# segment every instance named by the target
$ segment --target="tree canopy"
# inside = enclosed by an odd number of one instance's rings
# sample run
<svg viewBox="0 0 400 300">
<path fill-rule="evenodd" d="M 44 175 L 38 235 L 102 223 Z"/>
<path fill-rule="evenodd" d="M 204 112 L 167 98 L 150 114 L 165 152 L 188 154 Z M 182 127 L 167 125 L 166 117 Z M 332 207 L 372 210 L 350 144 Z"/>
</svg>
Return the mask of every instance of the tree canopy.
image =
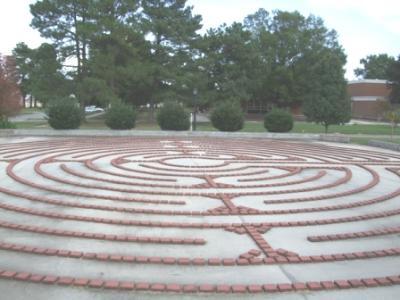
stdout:
<svg viewBox="0 0 400 300">
<path fill-rule="evenodd" d="M 330 125 L 337 124 L 342 124 L 348 122 L 351 116 L 351 103 L 346 91 L 347 84 L 344 78 L 344 71 L 343 67 L 345 62 L 345 56 L 342 57 L 329 50 L 327 50 L 321 53 L 321 58 L 315 63 L 309 66 L 314 77 L 306 98 L 303 109 L 307 120 L 322 124 L 325 128 L 326 134 Z"/>
<path fill-rule="evenodd" d="M 390 56 L 386 54 L 381 54 L 377 55 L 369 55 L 366 57 L 361 59 L 360 62 L 363 66 L 362 68 L 358 68 L 354 70 L 354 74 L 358 77 L 365 79 L 384 79 L 382 80 L 388 79 L 389 75 L 388 72 L 391 65 L 395 62 L 395 58 Z"/>
<path fill-rule="evenodd" d="M 392 63 L 388 69 L 388 75 L 389 85 L 391 88 L 390 101 L 393 103 L 400 103 L 400 54 L 396 60 L 393 64 Z"/>
<path fill-rule="evenodd" d="M 17 45 L 14 51 L 20 76 L 19 81 L 24 95 L 33 94 L 43 103 L 56 96 L 52 94 L 50 86 L 56 87 L 66 95 L 75 94 L 82 106 L 90 104 L 105 106 L 114 101 L 121 101 L 128 104 L 153 106 L 158 103 L 172 100 L 182 102 L 190 106 L 210 107 L 219 102 L 230 101 L 245 104 L 250 101 L 255 101 L 267 106 L 288 107 L 305 103 L 311 99 L 325 99 L 329 102 L 334 101 L 342 94 L 343 72 L 330 72 L 329 79 L 317 75 L 329 70 L 327 60 L 338 63 L 338 69 L 342 70 L 345 60 L 345 54 L 338 42 L 336 32 L 327 28 L 321 18 L 312 15 L 304 16 L 298 12 L 274 11 L 259 10 L 245 18 L 243 23 L 224 24 L 201 35 L 199 31 L 202 27 L 202 17 L 193 13 L 193 7 L 187 4 L 187 0 L 39 0 L 30 6 L 33 18 L 30 25 L 49 41 L 37 49 L 30 49 L 23 43 Z M 325 83 L 339 86 L 340 92 L 328 96 L 322 87 Z M 194 99 L 194 90 L 199 93 Z"/>
</svg>

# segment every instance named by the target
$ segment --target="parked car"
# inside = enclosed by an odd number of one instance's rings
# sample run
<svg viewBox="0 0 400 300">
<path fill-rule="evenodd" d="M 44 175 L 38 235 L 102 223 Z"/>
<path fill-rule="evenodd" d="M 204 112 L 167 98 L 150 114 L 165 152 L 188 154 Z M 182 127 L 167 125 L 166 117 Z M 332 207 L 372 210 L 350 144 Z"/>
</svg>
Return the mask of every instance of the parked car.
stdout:
<svg viewBox="0 0 400 300">
<path fill-rule="evenodd" d="M 93 105 L 94 106 L 86 106 L 85 109 L 85 113 L 103 112 L 104 112 L 104 109 Z"/>
</svg>

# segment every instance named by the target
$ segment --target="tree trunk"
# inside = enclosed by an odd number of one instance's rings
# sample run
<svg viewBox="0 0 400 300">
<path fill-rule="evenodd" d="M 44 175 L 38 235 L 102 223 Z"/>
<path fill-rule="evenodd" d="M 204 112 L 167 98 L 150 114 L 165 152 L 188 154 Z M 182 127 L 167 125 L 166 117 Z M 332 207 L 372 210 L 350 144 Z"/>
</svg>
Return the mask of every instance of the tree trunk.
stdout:
<svg viewBox="0 0 400 300">
<path fill-rule="evenodd" d="M 159 60 L 161 43 L 162 42 L 162 38 L 161 34 L 157 33 L 156 36 L 156 48 L 154 53 L 154 57 L 157 64 L 156 70 L 154 75 L 153 94 L 150 99 L 150 110 L 149 117 L 150 121 L 154 121 L 155 117 L 155 110 L 154 95 L 158 95 L 160 90 L 161 84 L 160 74 L 159 69 L 158 69 L 161 63 Z"/>
<path fill-rule="evenodd" d="M 391 140 L 393 143 L 393 139 L 395 127 L 395 123 L 392 123 L 391 126 Z"/>
<path fill-rule="evenodd" d="M 81 69 L 81 63 L 82 65 L 81 58 L 81 53 L 79 37 L 78 33 L 78 29 L 77 10 L 76 4 L 74 1 L 73 11 L 74 27 L 75 37 L 74 35 L 75 43 L 75 47 L 77 62 L 77 77 L 78 81 L 79 81 L 82 70 Z"/>
</svg>

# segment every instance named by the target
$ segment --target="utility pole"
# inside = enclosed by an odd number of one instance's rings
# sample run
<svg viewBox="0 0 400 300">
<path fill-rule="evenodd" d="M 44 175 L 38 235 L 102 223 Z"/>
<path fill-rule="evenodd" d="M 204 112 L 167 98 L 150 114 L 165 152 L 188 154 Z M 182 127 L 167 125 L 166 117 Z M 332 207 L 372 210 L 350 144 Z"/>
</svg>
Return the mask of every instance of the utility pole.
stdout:
<svg viewBox="0 0 400 300">
<path fill-rule="evenodd" d="M 192 127 L 193 131 L 196 131 L 196 115 L 198 107 L 197 98 L 198 91 L 197 88 L 194 88 L 193 93 L 193 123 Z"/>
</svg>

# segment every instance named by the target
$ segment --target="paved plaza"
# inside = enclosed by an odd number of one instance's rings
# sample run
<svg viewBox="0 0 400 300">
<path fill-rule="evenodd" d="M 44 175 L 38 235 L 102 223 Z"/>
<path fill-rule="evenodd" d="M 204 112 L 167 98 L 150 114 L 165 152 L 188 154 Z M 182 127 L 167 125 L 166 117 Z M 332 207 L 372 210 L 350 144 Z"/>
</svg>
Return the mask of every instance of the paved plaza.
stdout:
<svg viewBox="0 0 400 300">
<path fill-rule="evenodd" d="M 304 141 L 285 141 L 264 139 L 185 137 L 82 137 L 23 138 L 9 137 L 0 139 L 0 291 L 14 299 L 174 299 L 210 298 L 214 299 L 265 299 L 266 295 L 272 299 L 398 299 L 400 290 L 400 153 L 360 146 Z"/>
</svg>

